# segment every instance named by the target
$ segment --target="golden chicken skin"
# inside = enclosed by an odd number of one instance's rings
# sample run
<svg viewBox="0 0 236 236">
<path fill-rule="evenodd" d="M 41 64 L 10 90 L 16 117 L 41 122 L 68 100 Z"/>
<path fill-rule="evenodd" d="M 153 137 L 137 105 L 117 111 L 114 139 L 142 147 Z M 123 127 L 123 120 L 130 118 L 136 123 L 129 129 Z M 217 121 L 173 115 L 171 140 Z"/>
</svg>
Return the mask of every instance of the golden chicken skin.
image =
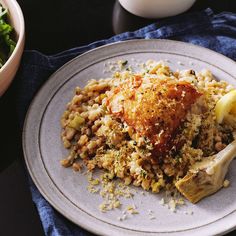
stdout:
<svg viewBox="0 0 236 236">
<path fill-rule="evenodd" d="M 155 78 L 145 78 L 140 75 L 133 75 L 121 82 L 108 93 L 107 104 L 108 109 L 111 114 L 133 128 L 140 136 L 147 137 L 153 145 L 153 152 L 156 157 L 168 154 L 171 150 L 180 148 L 179 145 L 175 139 L 180 129 L 181 124 L 185 119 L 188 111 L 195 102 L 201 95 L 190 83 L 182 81 L 177 81 L 170 78 L 163 79 Z"/>
</svg>

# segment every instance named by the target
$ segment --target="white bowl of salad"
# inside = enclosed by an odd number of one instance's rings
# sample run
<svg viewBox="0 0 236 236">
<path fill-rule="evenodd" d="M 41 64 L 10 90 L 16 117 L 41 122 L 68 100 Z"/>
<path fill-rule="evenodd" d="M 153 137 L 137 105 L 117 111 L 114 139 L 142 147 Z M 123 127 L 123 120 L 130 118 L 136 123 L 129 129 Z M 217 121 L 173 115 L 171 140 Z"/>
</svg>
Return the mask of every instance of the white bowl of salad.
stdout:
<svg viewBox="0 0 236 236">
<path fill-rule="evenodd" d="M 24 18 L 21 9 L 16 0 L 0 0 L 0 97 L 5 92 L 11 83 L 17 71 L 20 64 L 21 57 L 23 52 L 25 39 L 25 31 Z"/>
</svg>

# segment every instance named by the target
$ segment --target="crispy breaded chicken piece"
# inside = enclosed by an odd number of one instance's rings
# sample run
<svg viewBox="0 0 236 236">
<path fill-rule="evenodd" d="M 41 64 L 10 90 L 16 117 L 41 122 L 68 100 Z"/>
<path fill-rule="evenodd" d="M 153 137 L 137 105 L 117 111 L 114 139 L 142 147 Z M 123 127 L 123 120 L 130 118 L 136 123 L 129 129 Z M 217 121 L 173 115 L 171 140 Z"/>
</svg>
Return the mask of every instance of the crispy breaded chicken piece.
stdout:
<svg viewBox="0 0 236 236">
<path fill-rule="evenodd" d="M 185 119 L 187 113 L 191 106 L 201 94 L 188 82 L 178 81 L 169 78 L 164 80 L 156 78 L 142 78 L 139 74 L 126 79 L 116 87 L 109 92 L 107 100 L 107 105 L 108 109 L 115 117 L 119 118 L 133 128 L 142 136 L 149 138 L 149 139 L 153 145 L 155 154 L 159 156 L 166 154 L 173 148 L 177 148 L 178 144 L 175 142 L 175 138 L 178 133 L 180 125 Z"/>
</svg>

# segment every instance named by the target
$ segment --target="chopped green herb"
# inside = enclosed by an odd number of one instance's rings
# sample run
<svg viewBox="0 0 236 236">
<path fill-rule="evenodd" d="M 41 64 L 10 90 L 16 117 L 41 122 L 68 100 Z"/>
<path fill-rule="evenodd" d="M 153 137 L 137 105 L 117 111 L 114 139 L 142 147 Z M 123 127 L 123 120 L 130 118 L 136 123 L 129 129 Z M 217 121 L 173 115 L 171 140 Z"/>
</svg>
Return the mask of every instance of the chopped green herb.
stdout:
<svg viewBox="0 0 236 236">
<path fill-rule="evenodd" d="M 143 178 L 146 178 L 147 176 L 147 171 L 146 171 L 143 169 L 141 169 L 140 174 Z"/>
<path fill-rule="evenodd" d="M 128 61 L 126 60 L 122 62 L 122 66 L 123 66 L 127 65 Z"/>
</svg>

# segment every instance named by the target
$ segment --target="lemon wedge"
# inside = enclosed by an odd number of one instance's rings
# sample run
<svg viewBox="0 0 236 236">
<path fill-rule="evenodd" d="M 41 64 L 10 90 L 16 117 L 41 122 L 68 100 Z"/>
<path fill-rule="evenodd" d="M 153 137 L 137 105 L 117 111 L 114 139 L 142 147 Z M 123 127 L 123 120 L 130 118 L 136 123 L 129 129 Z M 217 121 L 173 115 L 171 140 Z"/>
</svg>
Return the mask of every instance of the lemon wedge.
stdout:
<svg viewBox="0 0 236 236">
<path fill-rule="evenodd" d="M 230 114 L 235 116 L 236 118 L 236 90 L 233 90 L 226 94 L 217 101 L 215 109 L 216 119 L 218 123 L 222 123 L 225 117 Z"/>
</svg>

